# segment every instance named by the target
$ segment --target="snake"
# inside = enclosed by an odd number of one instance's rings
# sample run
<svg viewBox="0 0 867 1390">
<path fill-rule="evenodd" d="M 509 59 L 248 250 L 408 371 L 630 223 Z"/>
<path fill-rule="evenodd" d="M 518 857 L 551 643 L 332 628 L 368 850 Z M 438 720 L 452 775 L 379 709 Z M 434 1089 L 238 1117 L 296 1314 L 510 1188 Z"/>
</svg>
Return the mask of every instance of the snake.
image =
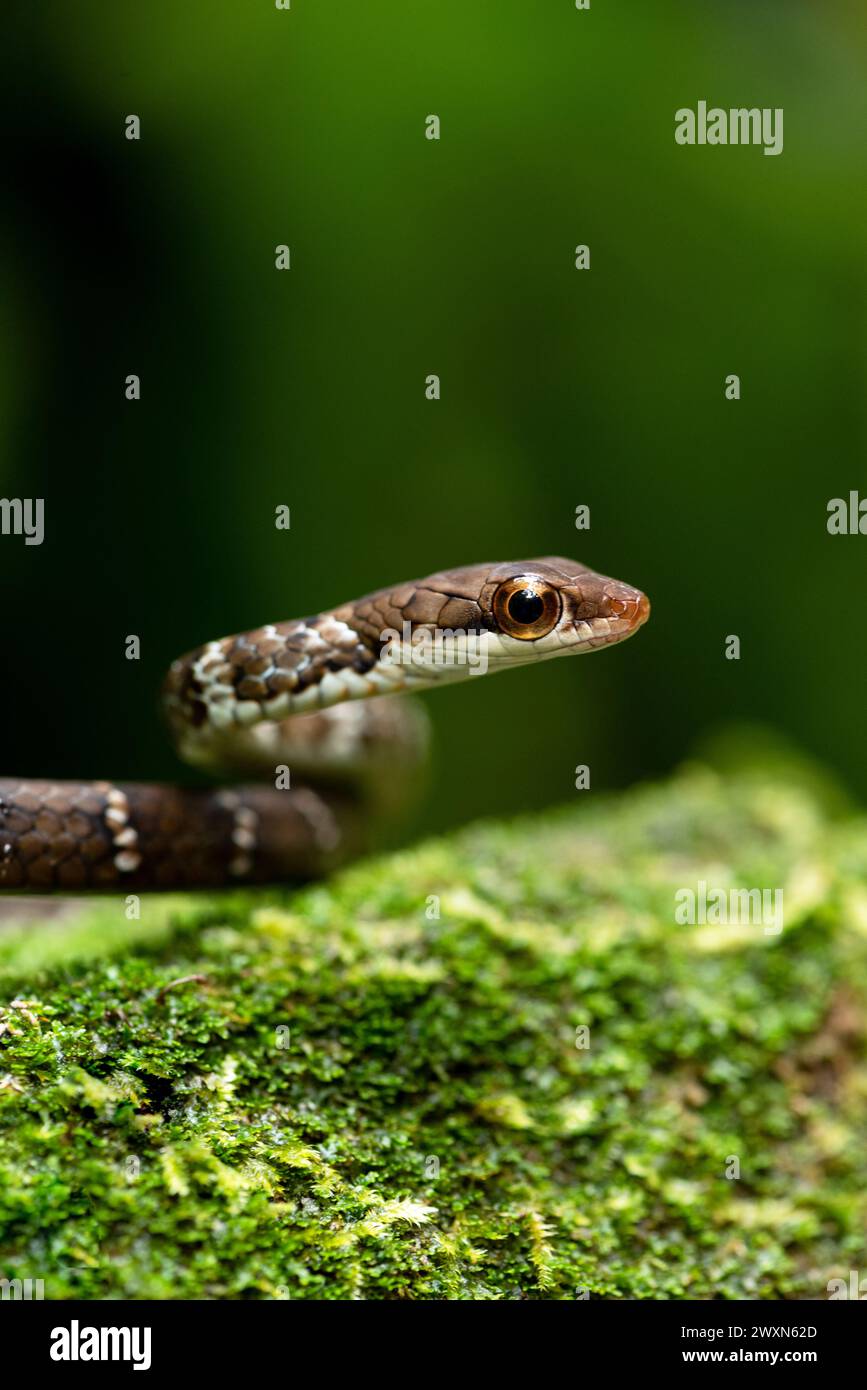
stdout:
<svg viewBox="0 0 867 1390">
<path fill-rule="evenodd" d="M 204 889 L 316 879 L 376 844 L 378 826 L 402 822 L 428 755 L 428 717 L 415 692 L 545 660 L 604 648 L 632 636 L 649 616 L 650 602 L 641 591 L 563 557 L 458 567 L 385 588 L 306 618 L 277 622 L 199 646 L 172 664 L 161 693 L 169 733 L 182 760 L 221 786 L 0 778 L 0 890 L 37 893 Z"/>
</svg>

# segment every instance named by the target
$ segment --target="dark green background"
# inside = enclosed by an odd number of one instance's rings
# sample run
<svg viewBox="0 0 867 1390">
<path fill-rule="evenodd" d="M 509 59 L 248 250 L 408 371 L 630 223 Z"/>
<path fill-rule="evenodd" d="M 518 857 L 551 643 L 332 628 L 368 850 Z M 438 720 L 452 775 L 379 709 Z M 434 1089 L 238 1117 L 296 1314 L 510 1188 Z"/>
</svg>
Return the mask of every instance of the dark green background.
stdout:
<svg viewBox="0 0 867 1390">
<path fill-rule="evenodd" d="M 865 474 L 865 7 L 859 3 L 605 3 L 577 13 L 571 0 L 295 0 L 287 14 L 265 0 L 66 4 L 4 5 L 0 110 L 5 153 L 0 253 L 2 494 L 46 498 L 47 539 L 41 549 L 0 537 L 3 603 L 0 765 L 5 773 L 148 779 L 178 774 L 153 706 L 162 670 L 175 655 L 211 636 L 311 611 L 444 565 L 563 553 L 645 588 L 655 606 L 650 627 L 622 650 L 444 690 L 429 701 L 440 744 L 431 825 L 573 797 L 573 766 L 589 762 L 595 788 L 655 775 L 679 760 L 704 730 L 729 717 L 765 721 L 841 770 L 857 793 L 866 793 L 864 596 L 867 537 L 830 538 L 825 527 L 827 499 L 867 485 Z M 673 140 L 675 109 L 698 101 L 785 108 L 785 153 L 769 159 L 757 148 L 679 148 Z M 142 402 L 124 401 L 126 373 L 142 375 Z M 439 144 L 424 139 L 424 118 L 435 111 L 443 123 Z M 142 662 L 124 660 L 124 637 L 142 636 Z M 441 374 L 443 400 L 425 401 L 424 377 Z M 576 504 L 592 507 L 590 534 L 574 531 Z M 291 245 L 292 271 L 274 270 L 274 246 Z M 292 531 L 274 530 L 274 506 L 291 505 Z M 742 376 L 741 402 L 723 399 L 727 373 Z M 574 270 L 576 243 L 590 243 L 592 270 Z M 726 634 L 741 635 L 741 662 L 723 659 Z M 141 116 L 141 142 L 123 138 L 127 113 Z"/>
</svg>

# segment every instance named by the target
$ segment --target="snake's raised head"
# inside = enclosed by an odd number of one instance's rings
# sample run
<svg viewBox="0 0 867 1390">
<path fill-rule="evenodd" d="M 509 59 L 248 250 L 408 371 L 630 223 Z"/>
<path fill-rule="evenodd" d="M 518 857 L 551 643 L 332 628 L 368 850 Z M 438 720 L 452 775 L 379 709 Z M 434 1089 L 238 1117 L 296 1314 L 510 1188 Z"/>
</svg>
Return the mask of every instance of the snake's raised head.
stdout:
<svg viewBox="0 0 867 1390">
<path fill-rule="evenodd" d="M 461 680 L 469 676 L 608 646 L 632 635 L 649 616 L 649 602 L 641 591 L 560 556 L 447 570 L 390 591 L 381 591 L 336 613 L 369 641 L 379 642 L 378 675 L 393 689 L 400 683 L 417 687 Z"/>
<path fill-rule="evenodd" d="M 631 636 L 649 615 L 649 602 L 640 591 L 565 558 L 549 558 L 451 569 L 377 592 L 310 617 L 281 622 L 204 645 L 174 663 L 165 686 L 165 707 L 175 739 L 186 761 L 200 765 L 248 766 L 262 755 L 273 766 L 280 762 L 267 733 L 255 732 L 261 726 L 278 725 L 289 716 L 327 710 L 346 702 L 459 680 L 473 675 L 609 645 Z M 333 722 L 346 728 L 353 714 Z"/>
<path fill-rule="evenodd" d="M 478 600 L 491 636 L 487 655 L 492 666 L 509 666 L 560 655 L 590 651 L 627 639 L 649 618 L 650 602 L 640 590 L 560 556 L 497 565 L 489 572 Z"/>
</svg>

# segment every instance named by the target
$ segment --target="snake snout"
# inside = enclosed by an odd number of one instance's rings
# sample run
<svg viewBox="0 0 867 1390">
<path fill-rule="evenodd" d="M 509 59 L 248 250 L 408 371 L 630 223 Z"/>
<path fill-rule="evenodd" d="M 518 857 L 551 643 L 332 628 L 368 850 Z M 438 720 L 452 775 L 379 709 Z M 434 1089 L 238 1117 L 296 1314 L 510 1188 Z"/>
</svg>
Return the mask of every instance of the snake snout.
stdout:
<svg viewBox="0 0 867 1390">
<path fill-rule="evenodd" d="M 650 603 L 645 593 L 621 581 L 593 575 L 589 583 L 585 579 L 577 593 L 579 601 L 575 610 L 576 629 L 581 649 L 591 649 L 621 641 L 633 635 L 650 616 Z"/>
<path fill-rule="evenodd" d="M 650 612 L 650 602 L 644 593 L 627 585 L 620 583 L 607 589 L 600 610 L 600 615 L 612 619 L 617 619 L 628 624 L 630 631 L 635 631 L 648 619 Z"/>
<path fill-rule="evenodd" d="M 565 593 L 571 600 L 569 630 L 573 635 L 569 645 L 572 650 L 583 651 L 592 650 L 625 640 L 633 635 L 648 619 L 650 612 L 650 602 L 643 592 L 629 584 L 586 570 Z"/>
</svg>

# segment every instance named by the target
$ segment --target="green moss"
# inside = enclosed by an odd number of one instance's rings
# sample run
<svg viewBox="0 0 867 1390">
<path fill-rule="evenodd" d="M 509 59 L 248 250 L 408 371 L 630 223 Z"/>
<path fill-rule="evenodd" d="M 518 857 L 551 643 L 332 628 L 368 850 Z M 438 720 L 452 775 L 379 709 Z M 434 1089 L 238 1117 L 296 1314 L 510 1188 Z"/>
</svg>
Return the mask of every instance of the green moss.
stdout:
<svg viewBox="0 0 867 1390">
<path fill-rule="evenodd" d="M 507 825 L 487 825 L 349 870 L 325 887 L 209 899 L 145 900 L 141 922 L 127 923 L 121 901 L 83 908 L 81 918 L 5 936 L 0 945 L 0 1078 L 0 1271 L 8 1277 L 44 1278 L 48 1298 L 409 1298 L 742 1297 L 824 1297 L 827 1279 L 863 1264 L 867 1198 L 862 1179 L 867 1123 L 863 1027 L 867 956 L 867 825 L 854 819 L 829 822 L 810 791 L 757 775 L 726 779 L 693 767 L 667 785 Z M 769 936 L 759 927 L 675 925 L 673 893 L 702 879 L 716 886 L 783 887 L 786 930 Z M 736 1155 L 741 1178 L 725 1177 Z"/>
</svg>

